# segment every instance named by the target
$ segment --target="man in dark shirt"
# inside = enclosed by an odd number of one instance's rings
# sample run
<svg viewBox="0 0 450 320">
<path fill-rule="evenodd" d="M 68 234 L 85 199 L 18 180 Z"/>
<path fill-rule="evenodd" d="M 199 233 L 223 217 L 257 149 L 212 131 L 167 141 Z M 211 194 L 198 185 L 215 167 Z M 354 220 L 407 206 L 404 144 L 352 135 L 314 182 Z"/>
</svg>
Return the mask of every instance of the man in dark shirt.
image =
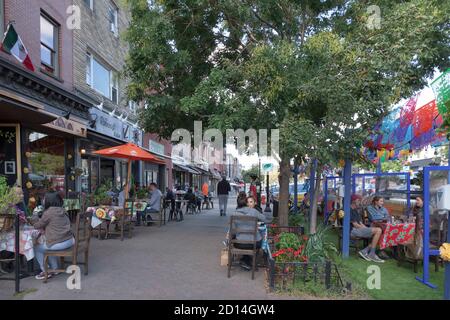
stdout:
<svg viewBox="0 0 450 320">
<path fill-rule="evenodd" d="M 370 245 L 364 249 L 358 252 L 361 257 L 368 261 L 372 261 L 381 263 L 385 262 L 377 256 L 375 252 L 377 244 L 382 233 L 382 229 L 377 227 L 373 228 L 369 228 L 363 224 L 362 216 L 359 211 L 361 204 L 361 196 L 356 194 L 351 196 L 351 208 L 350 227 L 351 231 L 350 233 L 351 237 L 358 238 L 365 238 L 369 239 L 372 238 Z"/>
<path fill-rule="evenodd" d="M 231 190 L 231 188 L 230 183 L 226 180 L 226 176 L 222 176 L 222 180 L 218 183 L 217 190 L 219 201 L 220 216 L 226 216 L 228 197 L 228 195 Z"/>
</svg>

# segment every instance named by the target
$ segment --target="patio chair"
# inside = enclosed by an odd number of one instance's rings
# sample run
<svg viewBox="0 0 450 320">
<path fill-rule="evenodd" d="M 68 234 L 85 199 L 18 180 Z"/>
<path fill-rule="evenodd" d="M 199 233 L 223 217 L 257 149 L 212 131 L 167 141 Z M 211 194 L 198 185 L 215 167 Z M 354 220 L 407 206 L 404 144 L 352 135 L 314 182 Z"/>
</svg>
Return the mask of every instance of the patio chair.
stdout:
<svg viewBox="0 0 450 320">
<path fill-rule="evenodd" d="M 84 265 L 84 274 L 88 275 L 89 250 L 91 231 L 91 214 L 86 213 L 84 207 L 81 212 L 77 214 L 73 232 L 74 234 L 75 242 L 73 246 L 65 250 L 55 251 L 46 251 L 44 254 L 44 270 L 45 276 L 44 283 L 47 283 L 49 272 L 66 272 L 65 265 L 65 258 L 71 258 L 71 265 Z M 49 269 L 48 262 L 49 257 L 60 257 L 61 269 Z M 77 259 L 81 253 L 84 257 L 82 263 Z"/>
<path fill-rule="evenodd" d="M 259 249 L 257 247 L 257 243 L 256 239 L 258 230 L 258 221 L 256 217 L 246 216 L 242 216 L 232 215 L 230 218 L 230 222 L 229 233 L 230 239 L 228 242 L 228 271 L 227 275 L 229 279 L 231 276 L 231 267 L 233 263 L 234 257 L 240 255 L 247 255 L 252 256 L 252 280 L 254 280 L 254 275 L 256 267 L 256 260 Z M 238 234 L 249 234 L 253 240 L 238 240 L 234 237 Z M 241 229 L 237 226 L 242 223 L 252 225 L 252 229 Z M 243 249 L 239 248 L 242 244 L 249 247 L 248 249 Z"/>
<path fill-rule="evenodd" d="M 158 212 L 149 212 L 145 214 L 145 219 L 147 226 L 151 224 L 152 223 L 158 223 L 159 221 L 159 227 L 166 223 L 166 213 L 165 198 L 161 196 L 160 204 L 160 208 Z M 148 218 L 150 217 L 151 219 Z"/>
<path fill-rule="evenodd" d="M 132 233 L 134 226 L 132 219 L 133 215 L 134 201 L 133 199 L 129 199 L 124 202 L 124 207 L 120 210 L 119 214 L 119 218 L 113 222 L 110 222 L 107 228 L 107 232 L 105 238 L 106 239 L 111 235 L 119 235 L 122 242 L 124 239 L 124 235 L 125 231 L 128 231 L 128 238 L 132 238 Z M 131 205 L 128 204 L 131 203 Z M 114 228 L 114 230 L 111 229 Z"/>
<path fill-rule="evenodd" d="M 368 246 L 369 242 L 370 239 L 350 236 L 350 242 L 349 246 L 355 249 L 355 253 L 358 254 L 358 252 Z M 338 228 L 337 226 L 338 232 L 338 249 L 340 253 L 342 250 L 343 231 L 343 227 L 339 226 Z"/>
</svg>

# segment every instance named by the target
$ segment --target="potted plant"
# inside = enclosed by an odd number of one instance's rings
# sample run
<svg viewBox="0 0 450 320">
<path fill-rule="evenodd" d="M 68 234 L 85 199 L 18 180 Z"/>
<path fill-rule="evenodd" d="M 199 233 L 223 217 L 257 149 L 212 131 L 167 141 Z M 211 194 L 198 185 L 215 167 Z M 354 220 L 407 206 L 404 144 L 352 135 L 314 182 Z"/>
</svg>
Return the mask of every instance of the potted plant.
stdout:
<svg viewBox="0 0 450 320">
<path fill-rule="evenodd" d="M 145 188 L 141 188 L 137 190 L 136 194 L 136 198 L 140 200 L 146 199 L 148 196 L 148 192 Z"/>
<path fill-rule="evenodd" d="M 14 215 L 22 213 L 16 206 L 21 200 L 14 188 L 10 188 L 7 184 L 7 180 L 4 176 L 0 176 L 0 213 L 3 214 L 10 215 L 10 217 L 7 216 L 0 218 L 0 231 L 8 231 L 12 228 L 14 219 Z"/>
<path fill-rule="evenodd" d="M 112 197 L 108 194 L 109 190 L 108 186 L 106 184 L 102 184 L 95 190 L 93 198 L 94 198 L 94 203 L 97 205 L 108 205 L 108 206 L 112 204 Z"/>
</svg>

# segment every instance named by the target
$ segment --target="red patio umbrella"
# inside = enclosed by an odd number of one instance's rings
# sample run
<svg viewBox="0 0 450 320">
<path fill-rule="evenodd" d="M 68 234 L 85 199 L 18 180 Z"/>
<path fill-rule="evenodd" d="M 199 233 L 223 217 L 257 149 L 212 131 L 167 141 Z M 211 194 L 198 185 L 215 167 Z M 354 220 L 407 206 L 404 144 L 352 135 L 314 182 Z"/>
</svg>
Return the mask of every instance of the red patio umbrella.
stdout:
<svg viewBox="0 0 450 320">
<path fill-rule="evenodd" d="M 108 157 L 115 158 L 128 159 L 128 163 L 127 182 L 126 186 L 125 193 L 126 198 L 128 198 L 130 177 L 131 175 L 131 160 L 140 160 L 164 164 L 164 161 L 158 158 L 136 145 L 132 143 L 126 143 L 126 144 L 99 150 L 94 152 L 94 154 L 100 155 Z"/>
</svg>

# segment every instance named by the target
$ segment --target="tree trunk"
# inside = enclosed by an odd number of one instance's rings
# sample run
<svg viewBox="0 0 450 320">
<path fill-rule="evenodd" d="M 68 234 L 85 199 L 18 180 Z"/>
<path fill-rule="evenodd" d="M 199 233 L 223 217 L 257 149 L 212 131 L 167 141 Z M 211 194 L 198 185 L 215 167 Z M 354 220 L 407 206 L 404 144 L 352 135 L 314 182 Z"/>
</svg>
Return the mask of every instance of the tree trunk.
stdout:
<svg viewBox="0 0 450 320">
<path fill-rule="evenodd" d="M 280 165 L 279 186 L 280 184 L 279 195 L 279 202 L 278 217 L 280 226 L 288 226 L 288 220 L 289 208 L 288 204 L 289 196 L 289 183 L 291 172 L 290 163 L 290 159 L 286 159 L 282 158 Z"/>
<path fill-rule="evenodd" d="M 317 166 L 315 183 L 314 194 L 314 199 L 310 199 L 311 212 L 310 223 L 310 234 L 312 234 L 316 233 L 317 229 L 317 211 L 318 207 L 317 203 L 319 198 L 321 187 L 321 182 L 322 168 L 319 166 Z"/>
</svg>

